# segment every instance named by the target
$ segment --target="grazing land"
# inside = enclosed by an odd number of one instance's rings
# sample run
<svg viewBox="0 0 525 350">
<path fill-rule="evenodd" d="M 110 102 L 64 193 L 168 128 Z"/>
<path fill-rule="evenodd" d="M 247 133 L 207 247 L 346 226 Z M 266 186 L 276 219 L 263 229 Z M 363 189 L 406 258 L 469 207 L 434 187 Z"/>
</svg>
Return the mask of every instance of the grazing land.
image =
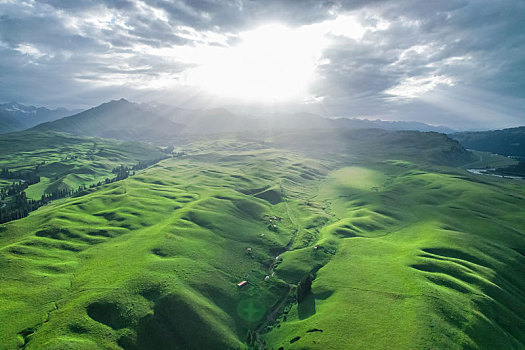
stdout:
<svg viewBox="0 0 525 350">
<path fill-rule="evenodd" d="M 521 181 L 470 174 L 462 166 L 478 161 L 476 157 L 443 135 L 433 133 L 372 131 L 361 132 L 303 132 L 239 137 L 194 138 L 176 147 L 185 155 L 165 159 L 125 179 L 96 187 L 80 196 L 55 200 L 21 219 L 0 225 L 0 349 L 55 349 L 420 349 L 424 348 L 471 349 L 525 348 L 525 218 L 525 189 Z M 98 139 L 96 147 L 103 147 L 107 153 L 96 152 L 98 168 L 92 160 L 64 158 L 65 151 L 27 149 L 18 165 L 21 169 L 45 161 L 55 169 L 69 165 L 99 169 L 89 180 L 107 176 L 115 163 L 131 164 L 158 151 L 139 144 L 120 145 Z M 45 180 L 26 191 L 36 196 L 55 182 L 51 168 Z M 76 153 L 89 152 L 94 140 L 71 147 Z"/>
<path fill-rule="evenodd" d="M 4 135 L 0 138 L 0 146 L 3 151 L 0 155 L 0 223 L 18 219 L 52 200 L 82 193 L 91 188 L 129 176 L 134 170 L 147 166 L 167 156 L 159 149 L 147 144 L 96 138 L 74 136 L 62 133 L 44 133 L 23 132 Z"/>
</svg>

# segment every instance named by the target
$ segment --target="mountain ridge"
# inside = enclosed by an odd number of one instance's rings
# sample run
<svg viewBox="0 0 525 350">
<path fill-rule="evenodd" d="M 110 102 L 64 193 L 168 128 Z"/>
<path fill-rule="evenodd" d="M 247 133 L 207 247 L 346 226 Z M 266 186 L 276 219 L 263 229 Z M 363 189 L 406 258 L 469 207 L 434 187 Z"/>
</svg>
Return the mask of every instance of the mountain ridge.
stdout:
<svg viewBox="0 0 525 350">
<path fill-rule="evenodd" d="M 19 131 L 30 128 L 42 123 L 59 119 L 79 112 L 81 110 L 70 110 L 62 107 L 54 109 L 50 109 L 45 107 L 37 107 L 30 105 L 24 105 L 16 102 L 0 103 L 0 133 Z"/>
<path fill-rule="evenodd" d="M 176 132 L 182 126 L 150 112 L 145 111 L 137 105 L 122 98 L 119 100 L 113 100 L 72 116 L 66 117 L 50 122 L 44 123 L 30 129 L 34 131 L 56 131 L 67 132 L 76 135 L 82 135 L 121 139 L 126 140 L 147 140 L 170 135 Z"/>
<path fill-rule="evenodd" d="M 337 118 L 328 118 L 312 113 L 305 112 L 287 113 L 279 112 L 262 116 L 243 113 L 236 113 L 224 108 L 207 108 L 192 110 L 155 102 L 135 103 L 122 98 L 106 102 L 82 112 L 66 116 L 66 109 L 52 110 L 63 115 L 59 118 L 53 118 L 49 117 L 37 125 L 24 123 L 10 115 L 21 109 L 19 104 L 15 102 L 2 105 L 7 114 L 0 118 L 0 125 L 5 133 L 37 127 L 35 130 L 51 130 L 69 132 L 80 135 L 119 138 L 129 140 L 136 136 L 140 139 L 172 136 L 179 133 L 194 134 L 234 133 L 249 131 L 271 131 L 285 129 L 336 129 L 340 128 L 349 129 L 360 129 L 377 128 L 385 130 L 411 130 L 427 132 L 454 133 L 452 129 L 442 126 L 436 126 L 418 122 L 374 120 L 341 117 Z M 126 113 L 136 125 L 135 127 L 120 125 L 121 131 L 107 129 L 108 125 L 100 124 L 101 130 L 97 130 L 81 127 L 81 118 L 89 118 L 92 122 L 86 121 L 82 122 L 89 124 L 102 117 L 95 117 L 93 113 L 98 114 L 103 109 L 108 113 L 116 113 L 114 117 L 107 115 L 108 120 L 115 119 L 124 122 L 117 107 L 119 103 L 122 109 L 129 109 Z M 38 114 L 41 110 L 52 111 L 43 107 L 38 108 L 32 106 L 23 110 L 24 115 Z M 158 124 L 164 126 L 156 128 L 150 124 Z M 145 128 L 145 133 L 140 130 L 139 125 Z M 160 135 L 154 135 L 154 129 Z"/>
</svg>

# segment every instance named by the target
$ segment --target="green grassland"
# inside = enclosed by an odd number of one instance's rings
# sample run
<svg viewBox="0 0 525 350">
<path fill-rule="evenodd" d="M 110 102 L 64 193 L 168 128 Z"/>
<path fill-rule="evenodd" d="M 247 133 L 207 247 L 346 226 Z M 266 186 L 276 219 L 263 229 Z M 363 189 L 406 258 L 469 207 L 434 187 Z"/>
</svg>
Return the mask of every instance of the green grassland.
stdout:
<svg viewBox="0 0 525 350">
<path fill-rule="evenodd" d="M 424 348 L 449 349 L 516 349 L 525 347 L 523 290 L 525 283 L 522 277 L 525 271 L 523 201 L 525 193 L 522 184 L 487 182 L 458 173 L 447 174 L 424 171 L 416 167 L 387 162 L 370 166 L 372 186 L 364 189 L 358 175 L 352 184 L 352 175 L 363 170 L 351 167 L 331 173 L 316 199 L 320 202 L 331 202 L 330 208 L 336 222 L 320 229 L 319 244 L 336 246 L 337 253 L 317 274 L 310 298 L 293 307 L 284 321 L 267 336 L 268 342 L 285 348 L 352 349 L 420 349 Z M 303 266 L 310 256 L 312 267 L 319 253 L 308 247 L 305 252 L 296 249 L 281 256 L 292 266 L 297 258 Z M 302 338 L 290 344 L 295 337 Z"/>
<path fill-rule="evenodd" d="M 439 134 L 365 132 L 330 135 L 309 131 L 291 134 L 192 140 L 181 147 L 186 156 L 167 159 L 124 180 L 98 187 L 86 195 L 52 202 L 24 218 L 0 226 L 0 349 L 246 349 L 252 347 L 278 349 L 525 349 L 525 243 L 524 182 L 470 174 L 459 167 L 477 160 L 474 156 Z M 299 303 L 294 301 L 295 287 L 309 273 L 315 274 L 311 293 Z M 239 289 L 237 282 L 248 280 L 248 285 Z"/>
<path fill-rule="evenodd" d="M 45 194 L 60 190 L 78 189 L 81 185 L 91 185 L 115 176 L 111 171 L 122 164 L 129 166 L 144 161 L 162 157 L 162 153 L 149 145 L 145 144 L 97 138 L 74 136 L 63 133 L 54 133 L 20 132 L 0 136 L 0 168 L 7 168 L 11 171 L 32 170 L 39 164 L 38 174 L 42 180 L 38 183 L 30 186 L 26 191 L 27 198 L 38 200 Z M 7 186 L 11 184 L 12 180 L 0 180 L 0 186 Z"/>
</svg>

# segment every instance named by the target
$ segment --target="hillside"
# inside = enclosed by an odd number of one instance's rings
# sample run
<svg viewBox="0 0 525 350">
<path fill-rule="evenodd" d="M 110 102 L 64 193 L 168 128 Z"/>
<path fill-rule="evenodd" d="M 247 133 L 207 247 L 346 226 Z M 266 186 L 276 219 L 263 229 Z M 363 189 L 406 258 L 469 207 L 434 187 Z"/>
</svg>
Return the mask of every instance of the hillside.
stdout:
<svg viewBox="0 0 525 350">
<path fill-rule="evenodd" d="M 0 134 L 18 131 L 18 130 L 22 130 L 24 127 L 23 123 L 19 121 L 10 114 L 5 112 L 5 111 L 0 110 Z"/>
<path fill-rule="evenodd" d="M 185 126 L 184 132 L 188 134 L 199 135 L 226 133 L 259 132 L 279 132 L 283 130 L 327 129 L 334 129 L 335 125 L 332 121 L 314 114 L 303 113 L 289 114 L 275 114 L 259 117 L 233 113 L 225 109 L 220 108 L 198 111 L 185 111 L 180 113 L 175 120 Z"/>
<path fill-rule="evenodd" d="M 445 133 L 449 133 L 453 130 L 443 127 L 437 127 L 422 123 L 412 122 L 374 120 L 341 118 L 331 119 L 310 113 L 277 113 L 259 116 L 237 114 L 224 109 L 211 109 L 198 111 L 165 109 L 171 112 L 162 114 L 170 116 L 172 120 L 185 125 L 184 132 L 192 134 L 235 133 L 246 131 L 265 131 L 278 132 L 284 130 L 329 129 L 346 129 L 350 130 L 375 128 L 392 131 L 408 130 L 419 131 L 429 131 Z"/>
<path fill-rule="evenodd" d="M 366 131 L 308 131 L 236 138 L 212 137 L 191 139 L 177 147 L 185 156 L 167 159 L 124 180 L 102 186 L 83 196 L 53 202 L 23 218 L 0 226 L 0 325 L 0 348 L 13 349 L 223 349 L 255 347 L 279 349 L 402 349 L 525 348 L 524 242 L 525 224 L 520 210 L 525 204 L 525 191 L 519 182 L 475 175 L 454 167 L 472 161 L 471 154 L 441 133 Z"/>
<path fill-rule="evenodd" d="M 43 195 L 47 196 L 63 192 L 76 190 L 81 186 L 88 187 L 109 178 L 115 178 L 114 169 L 122 165 L 131 166 L 165 157 L 167 156 L 151 145 L 135 142 L 127 142 L 87 137 L 75 136 L 68 134 L 52 132 L 41 133 L 27 131 L 0 135 L 0 169 L 5 169 L 12 173 L 18 172 L 24 174 L 33 173 L 34 177 L 39 177 L 38 183 L 32 184 L 24 191 L 28 199 L 37 200 L 41 199 Z M 10 187 L 13 183 L 21 180 L 16 178 L 4 179 L 0 173 L 0 190 Z M 11 197 L 6 199 L 0 198 L 0 208 L 4 202 L 9 204 Z"/>
<path fill-rule="evenodd" d="M 175 135 L 179 132 L 182 126 L 156 115 L 151 112 L 146 112 L 137 105 L 122 99 L 121 100 L 108 102 L 75 115 L 67 117 L 51 122 L 40 124 L 30 130 L 39 132 L 46 131 L 52 131 L 65 132 L 76 135 L 91 136 L 129 140 L 155 140 Z"/>
<path fill-rule="evenodd" d="M 355 119 L 342 118 L 334 119 L 328 119 L 312 113 L 283 113 L 271 114 L 263 116 L 254 116 L 240 115 L 231 112 L 225 109 L 209 109 L 211 110 L 193 111 L 174 111 L 172 115 L 171 119 L 185 126 L 184 132 L 192 134 L 235 133 L 246 131 L 266 131 L 277 132 L 285 130 L 330 129 L 328 130 L 341 129 L 355 130 L 360 129 L 370 129 L 372 128 L 393 131 L 410 130 L 415 131 L 449 133 L 453 130 L 443 127 L 438 127 L 429 125 L 422 123 L 397 121 L 396 122 L 377 120 Z"/>
<path fill-rule="evenodd" d="M 507 156 L 514 156 L 525 157 L 525 127 L 516 127 L 507 129 L 478 132 L 468 132 L 454 133 L 449 136 L 459 141 L 466 148 L 495 153 Z"/>
<path fill-rule="evenodd" d="M 453 132 L 453 130 L 449 128 L 441 126 L 435 126 L 419 122 L 395 121 L 387 121 L 378 119 L 374 120 L 351 118 L 338 118 L 333 121 L 339 126 L 348 129 L 357 129 L 378 128 L 393 131 L 398 131 L 407 130 L 411 131 L 434 132 L 445 133 L 447 134 Z"/>
<path fill-rule="evenodd" d="M 401 155 L 409 159 L 417 159 L 421 162 L 455 166 L 469 163 L 479 159 L 475 155 L 467 151 L 456 141 L 443 134 L 433 132 L 401 131 L 389 131 L 378 129 L 349 130 L 339 129 L 337 130 L 312 130 L 283 132 L 270 138 L 277 147 L 295 150 L 320 157 L 330 156 L 334 158 L 345 157 L 349 154 L 356 159 L 387 159 L 391 156 L 397 157 Z"/>
<path fill-rule="evenodd" d="M 240 116 L 222 108 L 218 108 L 214 109 L 209 109 L 193 111 L 182 111 L 172 117 L 177 123 L 184 125 L 184 133 L 194 135 L 202 135 L 222 133 L 236 133 L 251 130 L 259 130 L 262 126 L 261 121 L 252 117 L 244 116 Z"/>
</svg>

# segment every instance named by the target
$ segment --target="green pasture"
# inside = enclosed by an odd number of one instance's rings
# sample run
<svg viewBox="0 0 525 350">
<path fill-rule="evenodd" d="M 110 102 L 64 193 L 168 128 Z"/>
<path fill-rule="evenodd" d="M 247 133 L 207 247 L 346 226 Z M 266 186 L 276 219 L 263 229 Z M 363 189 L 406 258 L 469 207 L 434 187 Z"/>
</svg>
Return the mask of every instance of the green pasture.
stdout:
<svg viewBox="0 0 525 350">
<path fill-rule="evenodd" d="M 82 185 L 88 186 L 113 177 L 112 170 L 122 164 L 131 166 L 143 161 L 159 158 L 164 155 L 149 144 L 136 143 L 97 138 L 74 136 L 62 133 L 48 133 L 20 132 L 0 135 L 0 168 L 7 168 L 11 171 L 26 170 L 34 170 L 37 165 L 39 166 L 37 174 L 42 179 L 39 183 L 29 186 L 26 192 L 28 198 L 36 200 L 40 199 L 43 194 L 48 194 L 61 190 L 75 190 Z M 0 179 L 0 187 L 9 186 L 13 180 Z"/>
<path fill-rule="evenodd" d="M 127 179 L 93 189 L 87 195 L 55 201 L 18 220 L 0 226 L 0 349 L 9 349 L 357 349 L 525 349 L 525 215 L 525 189 L 523 182 L 470 174 L 460 167 L 476 160 L 470 153 L 453 154 L 457 146 L 439 135 L 409 134 L 360 139 L 337 137 L 333 139 L 278 135 L 263 139 L 239 138 L 194 139 L 177 146 L 185 156 L 167 159 Z M 106 146 L 96 165 L 82 158 L 61 160 L 59 154 L 40 154 L 51 165 L 41 184 L 27 190 L 32 197 L 57 184 L 54 175 L 70 186 L 94 176 L 85 169 L 100 169 L 124 158 L 138 159 L 140 151 L 131 156 Z M 309 274 L 314 275 L 311 293 L 298 304 L 294 299 L 296 287 Z"/>
</svg>

